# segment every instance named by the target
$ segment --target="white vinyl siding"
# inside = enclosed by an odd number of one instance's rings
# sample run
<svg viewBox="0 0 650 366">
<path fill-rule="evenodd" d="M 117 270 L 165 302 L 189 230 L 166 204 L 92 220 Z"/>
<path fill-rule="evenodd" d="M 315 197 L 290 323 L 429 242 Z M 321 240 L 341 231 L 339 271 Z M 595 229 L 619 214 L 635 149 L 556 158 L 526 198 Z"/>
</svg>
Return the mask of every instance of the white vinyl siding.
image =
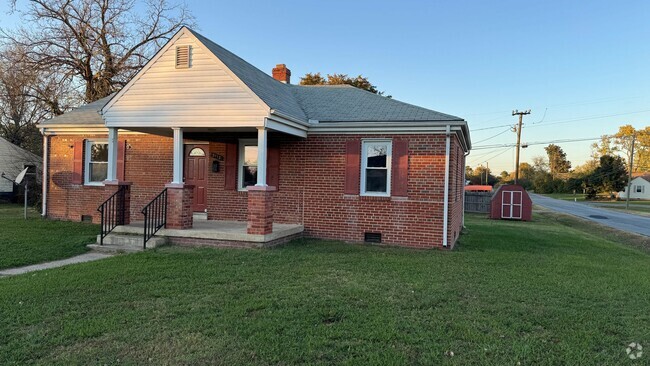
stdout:
<svg viewBox="0 0 650 366">
<path fill-rule="evenodd" d="M 219 61 L 191 34 L 185 33 L 180 36 L 151 66 L 140 75 L 110 107 L 105 110 L 104 117 L 108 127 L 175 127 L 256 126 L 260 125 L 268 114 L 267 110 L 252 93 L 226 71 Z M 176 68 L 176 45 L 181 46 L 191 46 L 191 68 Z"/>
</svg>

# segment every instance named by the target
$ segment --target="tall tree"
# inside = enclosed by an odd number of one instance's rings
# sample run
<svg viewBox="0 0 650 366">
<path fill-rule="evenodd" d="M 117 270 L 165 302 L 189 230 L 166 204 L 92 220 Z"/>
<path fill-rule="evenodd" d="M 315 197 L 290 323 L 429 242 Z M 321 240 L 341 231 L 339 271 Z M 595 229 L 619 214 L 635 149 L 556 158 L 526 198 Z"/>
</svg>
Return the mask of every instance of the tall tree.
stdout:
<svg viewBox="0 0 650 366">
<path fill-rule="evenodd" d="M 384 95 L 384 91 L 379 91 L 376 86 L 371 83 L 366 77 L 359 75 L 356 77 L 350 77 L 346 74 L 327 74 L 326 78 L 319 73 L 308 73 L 301 77 L 300 85 L 349 85 L 380 95 Z"/>
<path fill-rule="evenodd" d="M 638 130 L 629 124 L 627 125 L 620 126 L 618 131 L 614 136 L 614 143 L 618 151 L 620 151 L 626 158 L 628 165 L 631 163 L 632 155 L 632 145 L 634 142 L 634 164 L 633 171 L 636 172 L 645 170 L 650 168 L 650 126 Z"/>
<path fill-rule="evenodd" d="M 559 173 L 568 173 L 571 168 L 571 162 L 567 159 L 566 154 L 560 146 L 553 144 L 551 144 L 544 148 L 548 156 L 550 172 L 554 177 Z"/>
<path fill-rule="evenodd" d="M 146 0 L 142 13 L 135 11 L 136 0 L 11 0 L 15 12 L 19 3 L 24 3 L 26 9 L 19 12 L 25 25 L 12 32 L 3 31 L 3 38 L 25 49 L 27 59 L 35 69 L 50 70 L 57 75 L 71 79 L 81 94 L 82 101 L 91 102 L 109 95 L 124 86 L 128 81 L 149 59 L 163 42 L 167 40 L 183 25 L 193 22 L 193 18 L 183 5 L 170 5 L 167 0 Z"/>
<path fill-rule="evenodd" d="M 626 168 L 625 163 L 621 157 L 613 155 L 605 155 L 600 158 L 599 165 L 594 172 L 588 179 L 590 185 L 595 188 L 600 192 L 609 193 L 621 191 L 626 186 L 628 178 L 628 174 Z"/>
<path fill-rule="evenodd" d="M 0 135 L 12 143 L 39 155 L 42 149 L 41 136 L 36 125 L 46 119 L 60 113 L 66 106 L 62 105 L 66 99 L 62 97 L 62 91 L 67 85 L 55 79 L 49 74 L 44 73 L 24 62 L 24 53 L 21 48 L 9 46 L 0 50 Z"/>
</svg>

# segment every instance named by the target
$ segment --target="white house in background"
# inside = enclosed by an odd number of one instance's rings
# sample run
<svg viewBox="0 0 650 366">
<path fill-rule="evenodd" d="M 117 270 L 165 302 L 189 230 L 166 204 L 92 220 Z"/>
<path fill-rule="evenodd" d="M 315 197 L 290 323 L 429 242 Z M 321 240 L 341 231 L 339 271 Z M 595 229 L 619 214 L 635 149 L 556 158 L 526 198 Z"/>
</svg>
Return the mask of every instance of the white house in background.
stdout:
<svg viewBox="0 0 650 366">
<path fill-rule="evenodd" d="M 631 181 L 630 199 L 641 200 L 650 200 L 650 174 L 639 176 Z M 627 187 L 625 187 L 623 191 L 619 192 L 618 195 L 619 199 L 627 199 Z"/>
<path fill-rule="evenodd" d="M 28 172 L 40 182 L 41 180 L 40 173 L 42 170 L 42 158 L 20 147 L 13 144 L 5 139 L 0 137 L 0 174 L 4 173 L 7 178 L 14 179 L 24 168 L 31 167 L 33 168 Z M 0 199 L 11 199 L 16 191 L 13 183 L 6 179 L 0 177 Z"/>
</svg>

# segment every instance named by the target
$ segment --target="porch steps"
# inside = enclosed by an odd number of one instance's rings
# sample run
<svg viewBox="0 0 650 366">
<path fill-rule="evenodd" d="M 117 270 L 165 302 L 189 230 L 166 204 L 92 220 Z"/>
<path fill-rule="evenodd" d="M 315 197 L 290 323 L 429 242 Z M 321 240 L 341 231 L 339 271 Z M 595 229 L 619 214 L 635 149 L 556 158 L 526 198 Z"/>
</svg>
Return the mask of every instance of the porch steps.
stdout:
<svg viewBox="0 0 650 366">
<path fill-rule="evenodd" d="M 95 251 L 112 253 L 119 252 L 129 253 L 132 252 L 139 252 L 144 250 L 143 243 L 143 237 L 140 235 L 118 234 L 111 233 L 104 238 L 103 246 L 99 244 L 101 239 L 99 235 L 97 237 L 97 243 L 87 245 L 87 247 Z M 154 236 L 147 241 L 147 249 L 159 247 L 167 244 L 168 241 L 166 237 Z"/>
</svg>

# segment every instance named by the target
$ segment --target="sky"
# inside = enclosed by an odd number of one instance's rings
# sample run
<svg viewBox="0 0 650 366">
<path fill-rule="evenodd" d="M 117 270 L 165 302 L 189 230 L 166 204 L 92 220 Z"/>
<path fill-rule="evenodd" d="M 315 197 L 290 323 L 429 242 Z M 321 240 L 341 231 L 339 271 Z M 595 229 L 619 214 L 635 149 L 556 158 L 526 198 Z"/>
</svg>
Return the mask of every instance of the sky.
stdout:
<svg viewBox="0 0 650 366">
<path fill-rule="evenodd" d="M 532 113 L 524 117 L 521 142 L 532 144 L 521 151 L 521 161 L 531 161 L 534 156 L 545 155 L 544 145 L 531 143 L 573 139 L 591 139 L 616 132 L 619 125 L 630 124 L 638 128 L 650 125 L 650 1 L 613 1 L 415 1 L 347 0 L 245 1 L 186 0 L 186 4 L 196 18 L 196 30 L 269 74 L 277 63 L 284 63 L 291 69 L 293 84 L 307 72 L 362 74 L 395 99 L 464 118 L 469 123 L 474 149 L 468 158 L 468 165 L 475 166 L 489 162 L 491 171 L 514 170 L 514 147 L 486 148 L 480 146 L 514 144 L 517 136 L 507 127 L 517 122 L 511 111 L 531 109 Z M 575 167 L 590 158 L 590 141 L 559 143 Z M 16 18 L 0 8 L 0 27 L 13 27 L 16 23 Z"/>
</svg>

